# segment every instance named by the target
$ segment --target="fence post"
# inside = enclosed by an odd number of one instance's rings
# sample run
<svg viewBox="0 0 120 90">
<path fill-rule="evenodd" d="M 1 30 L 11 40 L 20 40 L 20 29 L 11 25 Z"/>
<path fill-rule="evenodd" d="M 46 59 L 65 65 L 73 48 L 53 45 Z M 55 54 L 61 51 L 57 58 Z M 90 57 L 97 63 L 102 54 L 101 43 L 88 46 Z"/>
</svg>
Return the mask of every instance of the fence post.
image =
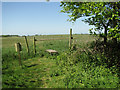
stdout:
<svg viewBox="0 0 120 90">
<path fill-rule="evenodd" d="M 72 36 L 72 29 L 70 29 L 70 33 L 69 42 L 69 49 L 71 49 L 72 41 L 73 37 Z"/>
<path fill-rule="evenodd" d="M 26 47 L 28 49 L 26 49 L 29 56 L 29 47 L 26 35 L 25 37 Z"/>
<path fill-rule="evenodd" d="M 35 37 L 33 37 L 33 52 L 35 56 L 36 54 L 36 45 L 35 41 L 36 41 Z"/>
<path fill-rule="evenodd" d="M 15 47 L 17 54 L 18 52 L 19 62 L 20 67 L 22 65 L 21 62 L 21 58 L 20 51 L 22 51 L 22 48 L 20 43 L 15 43 Z"/>
</svg>

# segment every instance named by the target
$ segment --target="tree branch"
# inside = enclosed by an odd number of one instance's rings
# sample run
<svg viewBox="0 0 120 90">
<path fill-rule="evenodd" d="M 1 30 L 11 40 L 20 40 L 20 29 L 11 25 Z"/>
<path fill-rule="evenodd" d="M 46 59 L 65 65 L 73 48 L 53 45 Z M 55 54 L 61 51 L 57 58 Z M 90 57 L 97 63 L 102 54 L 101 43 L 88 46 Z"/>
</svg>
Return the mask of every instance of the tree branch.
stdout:
<svg viewBox="0 0 120 90">
<path fill-rule="evenodd" d="M 101 22 L 105 29 L 107 26 L 104 26 L 106 25 L 101 21 Z"/>
</svg>

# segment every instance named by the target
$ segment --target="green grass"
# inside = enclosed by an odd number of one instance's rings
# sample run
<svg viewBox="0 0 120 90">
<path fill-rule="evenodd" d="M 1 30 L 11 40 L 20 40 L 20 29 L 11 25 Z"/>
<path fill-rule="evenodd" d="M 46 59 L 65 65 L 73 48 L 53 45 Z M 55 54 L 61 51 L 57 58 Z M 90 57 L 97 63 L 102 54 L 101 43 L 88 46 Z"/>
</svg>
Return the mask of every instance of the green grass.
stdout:
<svg viewBox="0 0 120 90">
<path fill-rule="evenodd" d="M 5 88 L 21 88 L 19 87 L 28 88 L 39 88 L 43 86 L 44 84 L 45 86 L 45 80 L 43 80 L 48 78 L 48 73 L 50 69 L 50 71 L 54 68 L 55 64 L 54 61 L 49 59 L 43 58 L 37 58 L 39 57 L 35 58 L 29 59 L 25 61 L 22 61 L 22 65 L 23 64 L 21 68 L 16 61 L 15 61 L 11 63 L 12 65 L 7 68 L 9 69 L 6 69 L 2 68 L 4 69 L 2 73 L 3 73 L 3 83 L 4 81 L 3 88 L 7 87 Z"/>
<path fill-rule="evenodd" d="M 110 67 L 112 68 L 107 68 L 107 64 L 103 62 L 102 63 L 102 59 L 105 60 L 106 60 L 105 57 L 101 58 L 100 56 L 96 55 L 93 56 L 89 51 L 88 54 L 86 52 L 78 51 L 80 50 L 73 52 L 70 56 L 69 53 L 65 53 L 60 56 L 57 57 L 57 64 L 59 65 L 60 69 L 59 73 L 61 72 L 65 72 L 60 74 L 63 75 L 65 75 L 65 78 L 63 79 L 64 83 L 67 88 L 116 88 L 120 87 L 119 80 L 119 68 L 118 70 L 116 66 Z"/>
<path fill-rule="evenodd" d="M 33 54 L 33 37 L 31 36 L 27 37 L 30 49 L 30 55 L 27 54 L 25 42 L 24 37 L 3 37 L 2 40 L 2 82 L 3 88 L 116 88 L 120 87 L 119 80 L 120 82 L 119 75 L 119 70 L 116 66 L 108 67 L 107 68 L 107 64 L 104 61 L 108 59 L 105 56 L 100 54 L 96 52 L 90 52 L 89 49 L 92 50 L 87 46 L 91 45 L 89 44 L 96 39 L 92 36 L 88 35 L 73 35 L 76 46 L 78 49 L 70 52 L 69 49 L 69 35 L 42 35 L 40 36 L 36 36 L 34 37 L 38 40 L 43 39 L 51 39 L 60 38 L 60 40 L 56 40 L 38 41 L 37 40 L 36 45 L 37 53 L 35 57 Z M 18 56 L 13 45 L 18 42 L 20 42 L 22 46 L 21 56 L 22 66 L 19 66 L 18 60 L 19 60 Z M 47 49 L 53 49 L 58 51 L 60 53 L 57 55 L 51 55 L 48 53 L 44 51 Z"/>
</svg>

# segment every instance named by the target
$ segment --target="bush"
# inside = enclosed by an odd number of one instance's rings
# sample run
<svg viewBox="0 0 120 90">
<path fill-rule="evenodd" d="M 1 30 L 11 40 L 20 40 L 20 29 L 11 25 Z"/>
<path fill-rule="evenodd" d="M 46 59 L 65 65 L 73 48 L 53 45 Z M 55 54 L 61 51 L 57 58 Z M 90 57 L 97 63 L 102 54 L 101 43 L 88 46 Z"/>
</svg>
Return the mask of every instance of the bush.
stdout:
<svg viewBox="0 0 120 90">
<path fill-rule="evenodd" d="M 58 73 L 62 72 L 63 73 L 58 75 L 60 75 L 65 74 L 64 82 L 65 87 L 70 88 L 118 88 L 120 86 L 119 83 L 119 69 L 117 67 L 113 66 L 112 65 L 110 69 L 108 66 L 108 63 L 106 63 L 106 60 L 108 60 L 108 58 L 104 56 L 106 55 L 100 53 L 93 50 L 93 51 L 89 48 L 85 48 L 83 49 L 79 49 L 70 53 L 71 52 L 67 52 L 60 54 L 62 55 L 57 56 L 57 58 L 56 62 L 60 69 L 57 73 Z"/>
<path fill-rule="evenodd" d="M 79 69 L 80 66 L 74 66 L 74 68 L 75 69 L 71 70 L 75 72 L 71 72 L 67 75 L 66 76 L 65 80 L 64 80 L 68 88 L 117 88 L 119 83 L 118 79 L 119 81 L 119 79 L 117 75 L 118 74 L 112 74 L 112 71 L 111 73 L 110 69 L 105 68 L 104 66 L 92 67 L 91 71 L 90 69 L 88 69 L 86 70 L 81 68 Z"/>
</svg>

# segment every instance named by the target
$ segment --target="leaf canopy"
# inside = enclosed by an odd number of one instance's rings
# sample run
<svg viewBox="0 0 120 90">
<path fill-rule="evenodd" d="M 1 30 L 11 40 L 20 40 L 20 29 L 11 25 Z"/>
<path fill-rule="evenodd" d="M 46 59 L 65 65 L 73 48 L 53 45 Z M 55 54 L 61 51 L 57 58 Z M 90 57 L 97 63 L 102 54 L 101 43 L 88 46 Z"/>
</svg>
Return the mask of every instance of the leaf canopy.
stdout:
<svg viewBox="0 0 120 90">
<path fill-rule="evenodd" d="M 107 29 L 107 32 L 108 36 L 116 38 L 120 38 L 120 2 L 61 2 L 61 5 L 60 5 L 62 8 L 61 12 L 70 14 L 69 17 L 70 17 L 69 21 L 73 21 L 74 22 L 79 18 L 84 17 L 88 17 L 82 21 L 84 21 L 84 22 L 89 24 L 90 25 L 94 25 L 95 27 L 95 28 L 90 30 L 91 34 L 92 32 L 92 30 L 98 31 L 101 35 L 101 33 L 106 34 L 104 33 L 103 33 L 103 29 Z"/>
</svg>

